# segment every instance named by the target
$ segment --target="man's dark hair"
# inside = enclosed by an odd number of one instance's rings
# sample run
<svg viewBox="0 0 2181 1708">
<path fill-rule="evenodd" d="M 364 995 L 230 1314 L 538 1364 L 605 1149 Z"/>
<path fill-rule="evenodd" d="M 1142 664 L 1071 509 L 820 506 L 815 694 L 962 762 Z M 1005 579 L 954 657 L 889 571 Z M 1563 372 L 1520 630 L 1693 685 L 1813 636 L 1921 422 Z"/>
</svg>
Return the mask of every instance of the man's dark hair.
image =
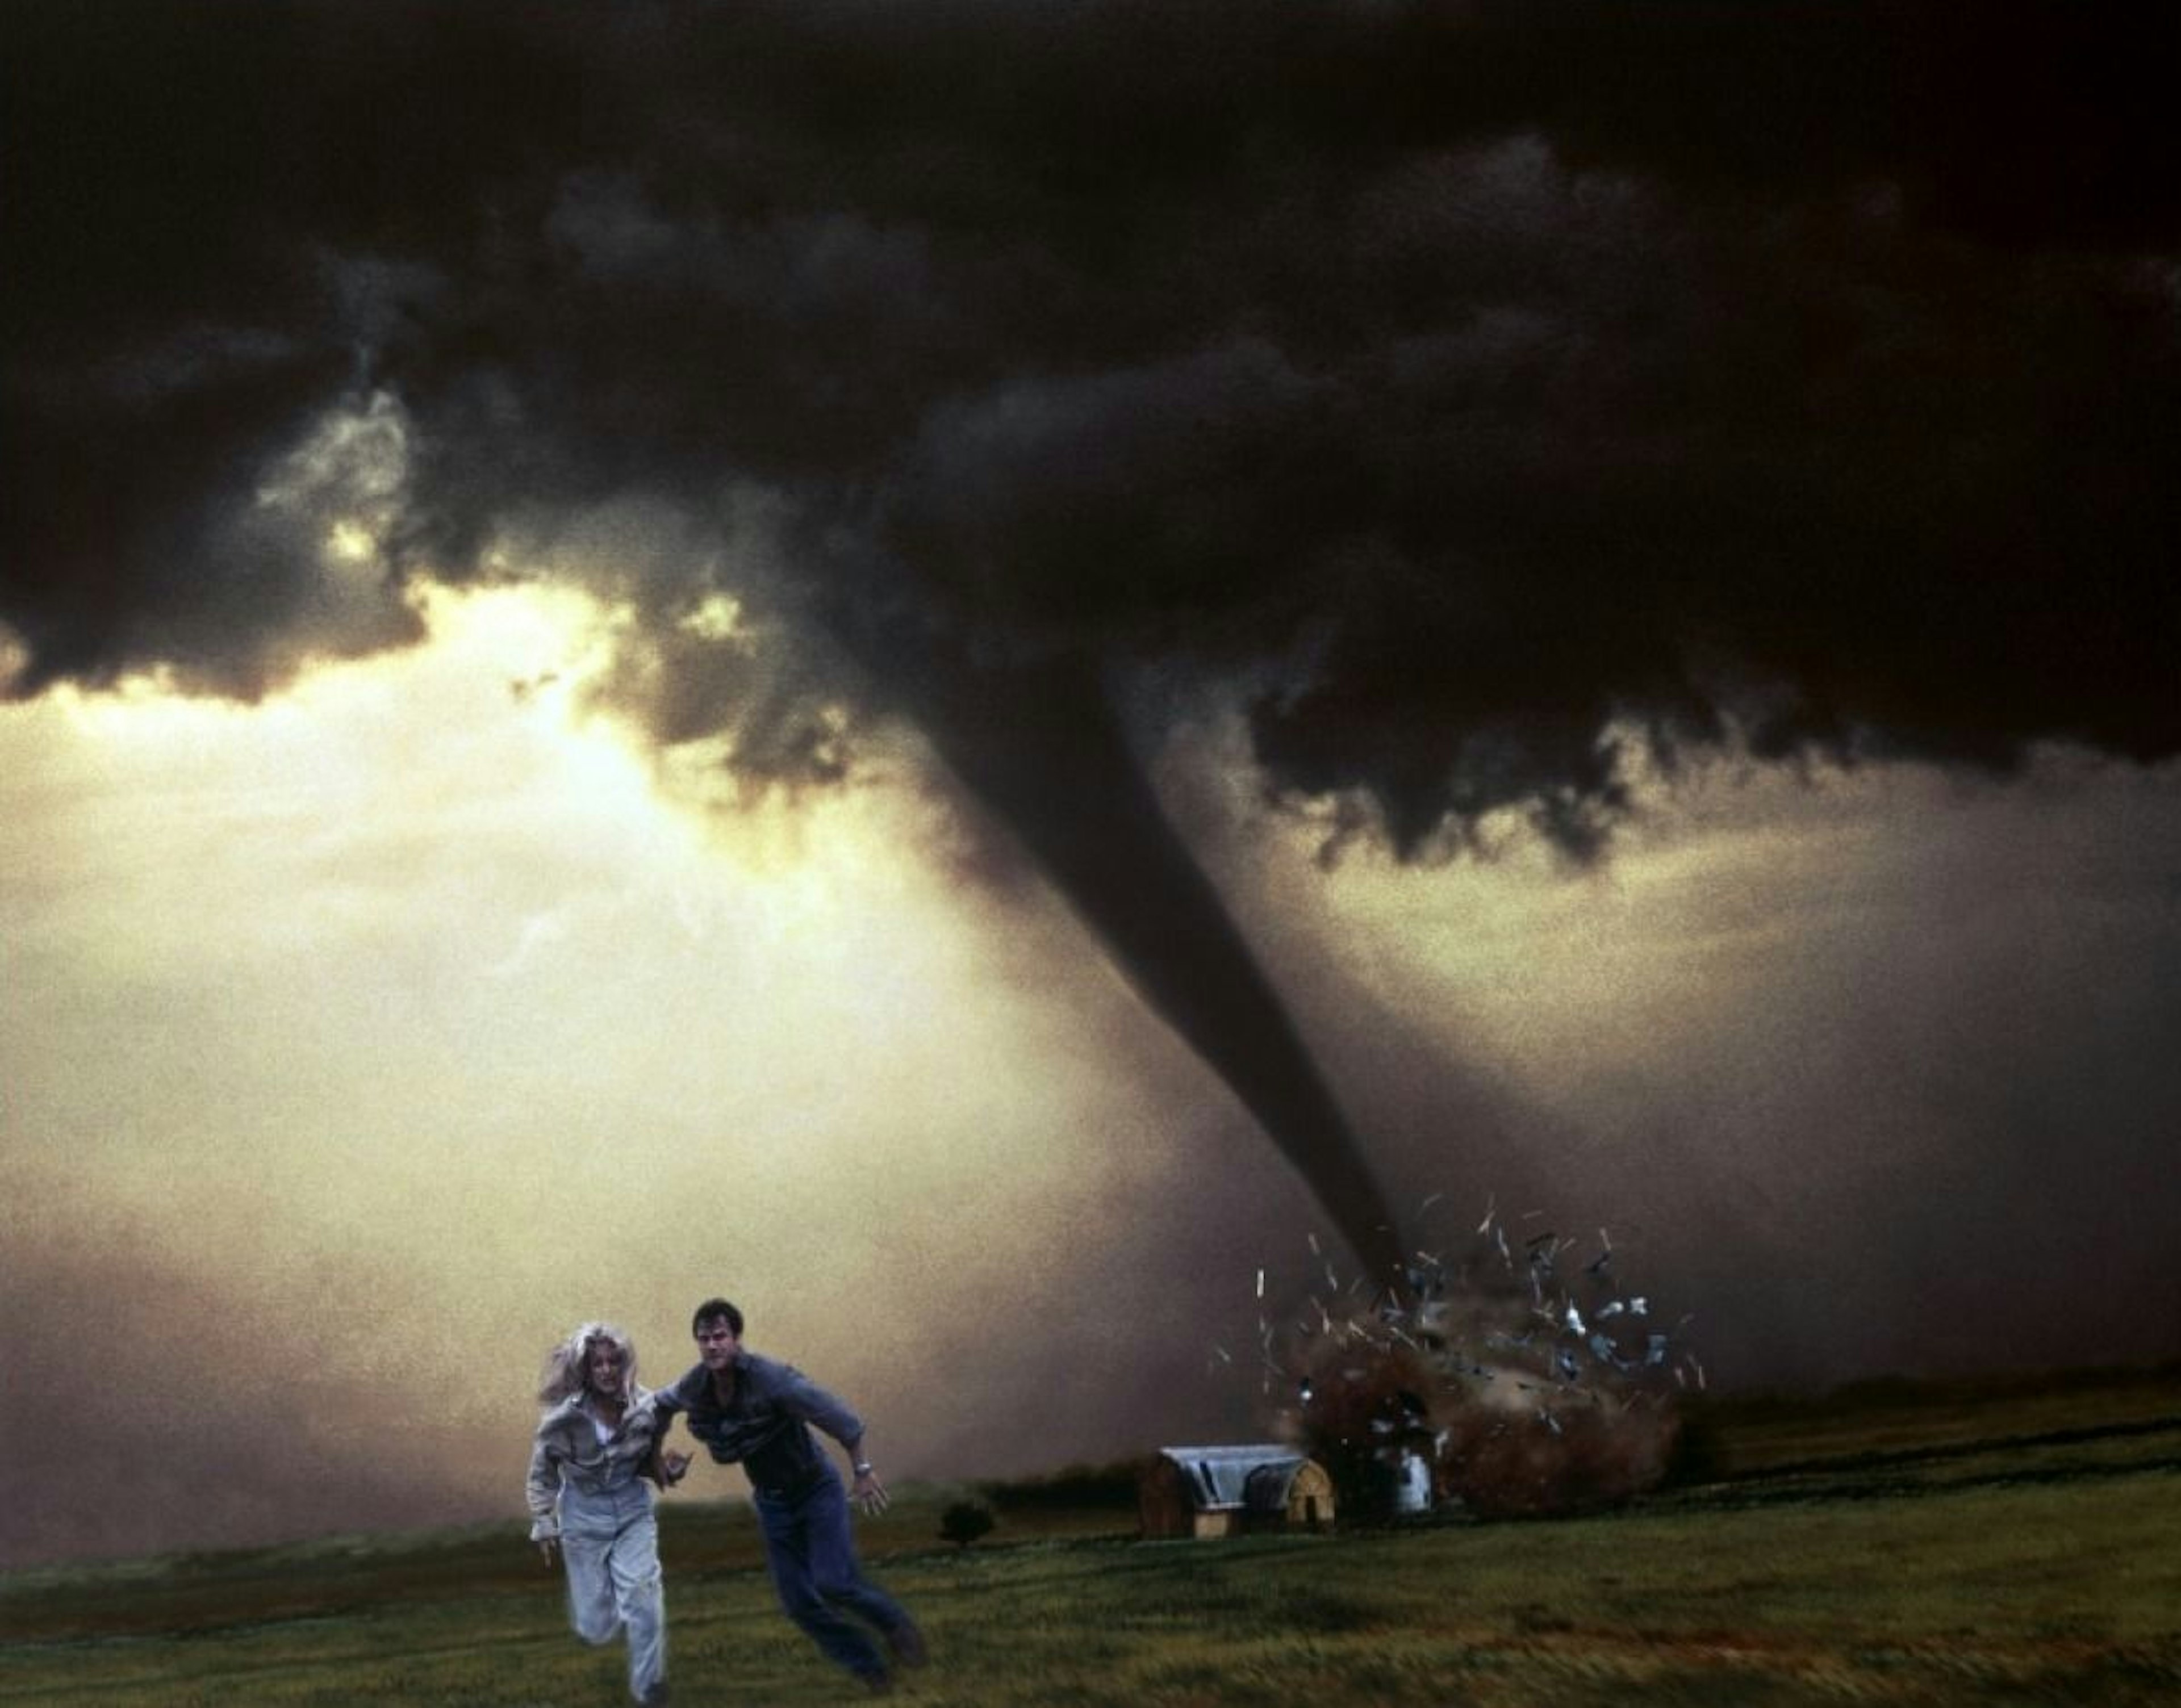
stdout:
<svg viewBox="0 0 2181 1708">
<path fill-rule="evenodd" d="M 739 1340 L 743 1331 L 743 1317 L 737 1307 L 724 1298 L 715 1298 L 707 1300 L 697 1307 L 692 1320 L 692 1333 L 693 1337 L 708 1321 L 724 1319 L 732 1334 Z"/>
</svg>

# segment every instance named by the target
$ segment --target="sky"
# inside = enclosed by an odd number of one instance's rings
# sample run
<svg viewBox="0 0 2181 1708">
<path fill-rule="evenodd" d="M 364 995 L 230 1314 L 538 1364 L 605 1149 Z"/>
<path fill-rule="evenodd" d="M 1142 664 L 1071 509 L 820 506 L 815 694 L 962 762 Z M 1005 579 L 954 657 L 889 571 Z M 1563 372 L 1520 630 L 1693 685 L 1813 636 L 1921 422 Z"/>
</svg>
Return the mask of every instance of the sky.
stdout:
<svg viewBox="0 0 2181 1708">
<path fill-rule="evenodd" d="M 1728 1388 L 2165 1358 L 2179 1354 L 2181 704 L 2172 446 L 2181 442 L 2181 190 L 2161 163 L 2173 26 L 2106 7 L 1182 0 L 1124 3 L 93 4 L 0 13 L 0 1265 L 7 1309 L 0 1566 L 511 1515 L 546 1350 L 586 1319 L 624 1324 L 653 1382 L 683 1368 L 694 1302 L 735 1298 L 749 1338 L 849 1397 L 893 1477 L 1014 1475 L 1258 1429 L 1261 1393 L 1209 1350 L 1314 1285 L 1313 1241 L 1363 1276 L 1501 1214 L 1611 1242 Z"/>
</svg>

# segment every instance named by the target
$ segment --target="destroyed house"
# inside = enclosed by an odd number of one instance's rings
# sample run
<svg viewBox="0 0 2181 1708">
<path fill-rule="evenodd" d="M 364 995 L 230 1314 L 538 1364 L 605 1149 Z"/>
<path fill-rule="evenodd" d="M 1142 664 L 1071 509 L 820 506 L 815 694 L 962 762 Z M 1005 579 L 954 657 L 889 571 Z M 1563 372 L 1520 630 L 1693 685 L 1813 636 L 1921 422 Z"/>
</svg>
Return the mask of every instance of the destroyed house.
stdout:
<svg viewBox="0 0 2181 1708">
<path fill-rule="evenodd" d="M 1322 1467 L 1291 1448 L 1277 1444 L 1162 1448 L 1150 1463 L 1140 1484 L 1140 1532 L 1146 1539 L 1220 1537 L 1249 1530 L 1329 1528 L 1334 1518 L 1334 1499 L 1331 1479 Z"/>
</svg>

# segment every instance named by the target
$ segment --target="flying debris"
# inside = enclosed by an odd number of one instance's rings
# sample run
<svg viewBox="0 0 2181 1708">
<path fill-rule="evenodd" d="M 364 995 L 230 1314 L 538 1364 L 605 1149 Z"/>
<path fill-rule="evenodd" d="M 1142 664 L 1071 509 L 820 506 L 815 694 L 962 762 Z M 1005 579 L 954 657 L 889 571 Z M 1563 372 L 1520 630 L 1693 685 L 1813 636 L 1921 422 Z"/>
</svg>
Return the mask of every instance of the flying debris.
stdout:
<svg viewBox="0 0 2181 1708">
<path fill-rule="evenodd" d="M 1265 1391 L 1284 1386 L 1297 1400 L 1269 1423 L 1328 1468 L 1340 1490 L 1343 1512 L 1389 1517 L 1412 1510 L 1417 1458 L 1428 1468 L 1434 1501 L 1487 1517 L 1568 1512 L 1623 1501 L 1659 1480 L 1680 1427 L 1672 1393 L 1703 1382 L 1693 1355 L 1674 1356 L 1673 1336 L 1654 1331 L 1623 1343 L 1615 1329 L 1649 1309 L 1645 1295 L 1625 1295 L 1595 1258 L 1579 1272 L 1607 1296 L 1578 1306 L 1558 1265 L 1574 1243 L 1549 1230 L 1528 1237 L 1516 1255 L 1499 1220 L 1494 1199 L 1464 1250 L 1415 1251 L 1403 1265 L 1409 1292 L 1358 1305 L 1352 1287 L 1328 1303 L 1311 1295 L 1306 1315 L 1282 1333 L 1259 1317 Z"/>
</svg>

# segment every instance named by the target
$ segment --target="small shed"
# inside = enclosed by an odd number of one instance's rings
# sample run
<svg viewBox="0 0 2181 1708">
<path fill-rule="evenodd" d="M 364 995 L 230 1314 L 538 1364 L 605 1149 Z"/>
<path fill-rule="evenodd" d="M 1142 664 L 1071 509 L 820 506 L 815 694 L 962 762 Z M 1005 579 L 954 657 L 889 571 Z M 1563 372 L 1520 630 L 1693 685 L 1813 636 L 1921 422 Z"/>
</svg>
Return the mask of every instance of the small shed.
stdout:
<svg viewBox="0 0 2181 1708">
<path fill-rule="evenodd" d="M 1163 1447 L 1150 1463 L 1139 1485 L 1141 1533 L 1146 1538 L 1212 1538 L 1262 1529 L 1330 1528 L 1336 1508 L 1331 1478 L 1321 1465 L 1289 1446 L 1275 1444 Z"/>
</svg>

